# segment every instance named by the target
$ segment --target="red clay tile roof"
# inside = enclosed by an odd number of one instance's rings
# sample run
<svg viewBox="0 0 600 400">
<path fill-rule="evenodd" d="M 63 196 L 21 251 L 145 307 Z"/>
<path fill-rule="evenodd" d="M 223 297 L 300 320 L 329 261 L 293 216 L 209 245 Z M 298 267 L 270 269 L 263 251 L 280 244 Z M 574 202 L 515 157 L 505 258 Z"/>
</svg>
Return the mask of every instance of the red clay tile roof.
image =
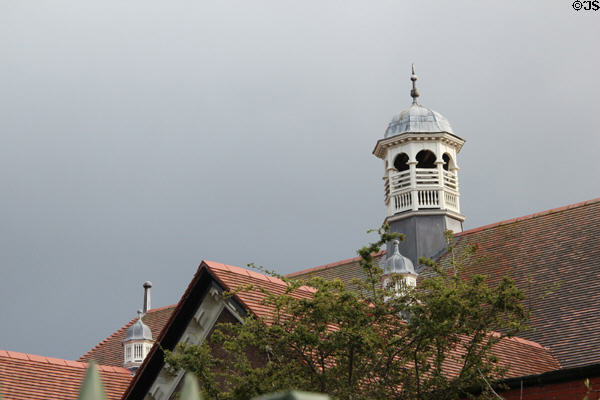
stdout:
<svg viewBox="0 0 600 400">
<path fill-rule="evenodd" d="M 548 347 L 558 359 L 562 367 L 571 367 L 600 362 L 600 297 L 600 198 L 590 200 L 476 228 L 457 234 L 459 244 L 478 244 L 480 255 L 487 257 L 487 261 L 471 268 L 470 272 L 488 275 L 492 283 L 506 275 L 511 276 L 527 296 L 527 304 L 533 313 L 530 323 L 533 329 L 520 335 Z M 363 276 L 356 258 L 293 273 L 289 277 L 300 277 L 321 276 L 325 278 L 339 277 L 346 283 Z"/>
<path fill-rule="evenodd" d="M 4 400 L 45 400 L 58 399 L 62 400 L 77 399 L 81 383 L 89 364 L 80 362 L 0 350 L 0 390 Z M 116 400 L 121 398 L 131 379 L 131 372 L 125 368 L 99 365 L 98 369 L 104 385 L 108 400 Z"/>
<path fill-rule="evenodd" d="M 283 293 L 286 288 L 286 283 L 279 279 L 241 268 L 204 260 L 189 285 L 157 339 L 167 350 L 175 347 L 177 340 L 185 326 L 181 324 L 182 310 L 187 310 L 188 317 L 195 312 L 195 308 L 189 308 L 190 304 L 196 304 L 202 292 L 196 290 L 201 287 L 211 287 L 207 280 L 215 280 L 226 290 L 232 290 L 249 285 L 253 285 L 255 289 L 236 293 L 234 297 L 248 312 L 261 317 L 268 317 L 272 310 L 261 302 L 265 296 L 257 287 L 261 287 L 273 293 Z M 536 343 L 518 338 L 505 338 L 496 345 L 496 351 L 499 355 L 501 365 L 508 367 L 508 377 L 537 374 L 559 368 L 559 364 L 547 349 Z M 133 399 L 143 398 L 164 363 L 158 347 L 154 346 L 125 393 L 124 398 Z M 309 297 L 314 290 L 310 288 L 301 288 L 294 293 L 299 297 Z M 452 372 L 455 367 L 448 364 L 448 371 Z"/>
<path fill-rule="evenodd" d="M 505 338 L 496 344 L 492 349 L 492 353 L 498 357 L 500 365 L 508 369 L 504 378 L 507 378 L 538 374 L 562 368 L 558 361 L 551 353 L 548 349 L 535 342 L 516 337 Z M 451 362 L 446 360 L 445 367 L 449 371 L 452 367 L 450 366 Z"/>
<path fill-rule="evenodd" d="M 127 330 L 137 319 L 136 317 L 105 339 L 84 355 L 80 357 L 78 361 L 87 362 L 94 359 L 99 365 L 122 366 L 124 357 L 122 343 L 125 338 Z M 154 339 L 156 339 L 162 330 L 174 310 L 176 305 L 167 306 L 148 310 L 147 314 L 142 317 L 143 322 L 150 328 Z"/>
<path fill-rule="evenodd" d="M 210 272 L 225 289 L 232 290 L 249 285 L 254 285 L 254 287 L 261 287 L 271 293 L 276 294 L 283 294 L 287 288 L 287 284 L 278 278 L 267 276 L 254 271 L 210 261 L 204 261 L 203 264 L 206 265 Z M 268 319 L 273 310 L 268 306 L 261 303 L 267 296 L 259 290 L 239 291 L 234 297 L 250 312 L 259 317 Z M 310 297 L 313 291 L 311 288 L 302 288 L 296 291 L 292 295 L 306 298 Z"/>
<path fill-rule="evenodd" d="M 204 261 L 223 286 L 231 288 L 242 285 L 258 283 L 274 292 L 278 292 L 284 287 L 279 285 L 284 283 L 278 279 L 260 274 L 256 272 L 211 261 Z M 100 364 L 104 365 L 123 366 L 123 348 L 121 343 L 124 339 L 128 328 L 138 319 L 134 318 L 125 325 L 101 342 L 88 352 L 78 359 L 83 362 L 93 360 Z M 151 329 L 155 341 L 175 309 L 176 304 L 150 310 L 142 319 Z M 238 294 L 238 300 L 259 316 L 264 317 L 264 307 L 259 304 L 263 297 L 257 293 L 246 292 Z"/>
<path fill-rule="evenodd" d="M 339 279 L 346 284 L 350 286 L 354 279 L 363 279 L 365 276 L 359 264 L 360 257 L 355 257 L 348 259 L 339 261 L 299 271 L 286 275 L 286 277 L 295 279 L 299 278 L 304 279 L 309 279 L 318 276 L 328 280 Z M 378 258 L 385 256 L 385 251 L 381 251 L 374 255 Z"/>
<path fill-rule="evenodd" d="M 512 377 L 536 374 L 561 368 L 559 363 L 547 349 L 535 342 L 515 337 L 516 338 L 505 338 L 495 345 L 493 351 L 499 358 L 501 364 L 508 369 L 506 377 Z M 262 287 L 273 293 L 284 293 L 286 286 L 284 281 L 241 268 L 208 261 L 204 261 L 213 275 L 226 289 L 233 290 L 238 287 L 250 284 Z M 249 311 L 260 317 L 267 317 L 272 310 L 260 302 L 266 297 L 263 293 L 257 290 L 239 292 L 236 296 Z M 448 361 L 446 365 L 447 371 L 451 373 L 459 370 L 460 366 Z M 358 259 L 352 259 L 329 265 L 335 267 L 349 263 L 357 263 Z M 307 290 L 297 294 L 300 297 L 310 297 L 312 290 Z"/>
<path fill-rule="evenodd" d="M 557 358 L 563 367 L 571 367 L 600 362 L 600 273 L 600 198 L 534 214 L 466 231 L 456 235 L 459 245 L 470 243 L 479 245 L 478 255 L 487 256 L 487 261 L 471 267 L 468 272 L 486 274 L 492 282 L 506 275 L 512 277 L 527 297 L 526 303 L 531 309 L 530 325 L 534 329 L 519 335 L 548 347 Z"/>
<path fill-rule="evenodd" d="M 457 235 L 460 241 L 479 244 L 481 252 L 489 257 L 488 263 L 478 271 L 490 275 L 491 279 L 498 279 L 509 272 L 528 296 L 528 302 L 533 312 L 531 323 L 535 330 L 523 336 L 550 348 L 563 367 L 582 365 L 600 361 L 600 335 L 594 335 L 600 326 L 600 275 L 600 198 L 501 222 L 466 231 Z M 289 274 L 288 278 L 319 276 L 329 279 L 339 278 L 348 283 L 363 275 L 356 257 Z M 103 364 L 120 365 L 123 356 L 120 342 L 124 337 L 126 329 L 136 320 L 132 320 L 81 358 L 82 361 L 93 359 Z M 215 276 L 225 286 L 269 281 L 277 287 L 272 278 L 244 269 L 208 261 L 208 265 Z M 176 306 L 172 305 L 151 311 L 143 320 L 151 327 L 156 338 Z M 241 302 L 261 315 L 268 311 L 258 306 L 259 298 L 247 294 L 239 294 Z M 165 312 L 153 320 L 146 320 L 153 312 Z M 558 290 L 548 293 L 558 283 Z M 386 252 L 380 252 L 377 256 L 382 257 Z M 507 355 L 512 352 L 507 348 Z"/>
</svg>

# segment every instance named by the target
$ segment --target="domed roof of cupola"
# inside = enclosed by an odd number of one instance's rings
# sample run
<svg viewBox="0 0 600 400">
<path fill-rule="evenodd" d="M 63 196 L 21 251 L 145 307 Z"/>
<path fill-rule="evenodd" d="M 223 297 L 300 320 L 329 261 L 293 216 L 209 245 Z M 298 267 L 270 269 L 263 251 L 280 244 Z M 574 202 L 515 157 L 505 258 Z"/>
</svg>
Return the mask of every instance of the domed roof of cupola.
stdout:
<svg viewBox="0 0 600 400">
<path fill-rule="evenodd" d="M 138 318 L 136 322 L 132 325 L 131 325 L 127 331 L 126 336 L 124 341 L 137 340 L 152 340 L 152 335 L 151 331 L 149 327 L 143 323 L 142 318 L 142 311 L 138 309 Z"/>
<path fill-rule="evenodd" d="M 400 254 L 399 249 L 399 240 L 392 240 L 393 250 L 386 260 L 385 265 L 384 272 L 387 276 L 387 274 L 395 273 L 400 274 L 408 274 L 417 275 L 414 268 L 412 261 L 408 258 Z"/>
<path fill-rule="evenodd" d="M 422 106 L 418 104 L 414 103 L 410 107 L 394 117 L 387 127 L 385 134 L 385 138 L 405 133 L 433 133 L 446 132 L 452 134 L 454 133 L 447 119 L 437 112 Z"/>
<path fill-rule="evenodd" d="M 417 99 L 420 95 L 416 87 L 417 76 L 414 71 L 414 66 L 413 64 L 411 77 L 412 85 L 411 95 L 413 102 L 409 108 L 404 110 L 393 118 L 386 130 L 385 138 L 405 133 L 434 133 L 445 132 L 453 134 L 450 124 L 446 118 L 440 114 L 417 103 Z"/>
</svg>

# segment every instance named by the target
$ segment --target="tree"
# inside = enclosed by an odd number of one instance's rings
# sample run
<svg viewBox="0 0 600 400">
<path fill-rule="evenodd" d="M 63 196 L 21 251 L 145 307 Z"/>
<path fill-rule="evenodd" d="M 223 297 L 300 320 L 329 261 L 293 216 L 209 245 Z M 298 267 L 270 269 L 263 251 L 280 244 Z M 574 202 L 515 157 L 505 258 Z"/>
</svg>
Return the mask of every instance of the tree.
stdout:
<svg viewBox="0 0 600 400">
<path fill-rule="evenodd" d="M 222 324 L 217 327 L 208 341 L 199 345 L 180 345 L 172 352 L 166 352 L 166 360 L 170 368 L 188 370 L 198 375 L 204 395 L 210 399 L 250 399 L 254 396 L 279 390 L 294 389 L 325 393 L 336 399 L 456 399 L 470 396 L 474 389 L 480 391 L 483 398 L 492 396 L 488 382 L 502 377 L 503 371 L 493 353 L 493 346 L 504 338 L 515 335 L 524 328 L 528 313 L 521 303 L 523 295 L 508 277 L 489 287 L 484 276 L 474 275 L 467 279 L 461 279 L 465 261 L 474 262 L 476 248 L 469 246 L 459 251 L 455 249 L 452 234 L 448 234 L 449 250 L 444 266 L 430 260 L 420 260 L 430 272 L 422 277 L 416 289 L 402 284 L 400 277 L 394 276 L 390 285 L 381 286 L 383 271 L 378 265 L 376 254 L 385 243 L 402 236 L 382 227 L 377 241 L 358 250 L 365 279 L 354 281 L 351 289 L 339 280 L 328 281 L 321 278 L 306 280 L 290 280 L 274 274 L 288 283 L 284 294 L 274 294 L 257 287 L 243 287 L 236 290 L 261 290 L 266 295 L 264 303 L 274 311 L 267 321 L 249 316 L 243 324 Z M 303 286 L 311 287 L 312 295 L 299 295 Z"/>
</svg>

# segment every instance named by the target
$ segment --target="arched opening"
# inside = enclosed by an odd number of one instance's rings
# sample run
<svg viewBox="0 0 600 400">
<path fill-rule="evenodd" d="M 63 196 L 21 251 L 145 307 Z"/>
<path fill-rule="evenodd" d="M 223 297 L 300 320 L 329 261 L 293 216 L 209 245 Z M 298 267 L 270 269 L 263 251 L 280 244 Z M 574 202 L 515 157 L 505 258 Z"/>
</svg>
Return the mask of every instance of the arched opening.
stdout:
<svg viewBox="0 0 600 400">
<path fill-rule="evenodd" d="M 400 153 L 402 154 L 397 155 L 394 160 L 394 168 L 399 171 L 404 171 L 409 169 L 408 162 L 409 159 L 407 154 L 405 153 Z"/>
<path fill-rule="evenodd" d="M 435 154 L 429 150 L 423 150 L 418 153 L 417 153 L 416 157 L 417 163 L 416 168 L 420 168 L 431 169 L 436 168 L 435 164 L 436 158 Z"/>
<path fill-rule="evenodd" d="M 443 169 L 447 171 L 454 168 L 454 165 L 452 159 L 448 153 L 444 153 L 443 156 L 444 166 L 443 164 Z"/>
</svg>

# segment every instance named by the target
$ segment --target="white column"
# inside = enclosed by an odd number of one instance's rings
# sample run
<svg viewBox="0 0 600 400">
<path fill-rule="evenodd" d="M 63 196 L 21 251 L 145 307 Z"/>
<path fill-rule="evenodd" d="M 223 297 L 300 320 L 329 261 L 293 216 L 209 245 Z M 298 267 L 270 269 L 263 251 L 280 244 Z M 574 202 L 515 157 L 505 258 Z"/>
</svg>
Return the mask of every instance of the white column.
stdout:
<svg viewBox="0 0 600 400">
<path fill-rule="evenodd" d="M 456 199 L 456 204 L 457 212 L 460 213 L 460 191 L 458 173 L 459 168 L 457 165 L 456 167 L 452 169 L 452 171 L 454 174 L 454 176 L 456 184 L 456 190 L 457 194 Z"/>
<path fill-rule="evenodd" d="M 438 191 L 438 200 L 439 208 L 443 210 L 446 209 L 444 189 L 444 176 L 443 171 L 444 173 L 443 166 L 444 162 L 443 160 L 438 158 L 435 163 L 437 168 L 438 178 L 438 180 L 440 187 Z"/>
<path fill-rule="evenodd" d="M 393 194 L 392 181 L 392 175 L 395 170 L 393 166 L 393 160 L 386 160 L 385 165 L 385 169 L 384 186 L 386 181 L 388 186 L 386 207 L 387 211 L 387 215 L 390 216 L 394 215 L 396 212 L 395 202 Z M 386 155 L 389 156 L 389 153 Z"/>
<path fill-rule="evenodd" d="M 412 210 L 414 211 L 418 210 L 418 196 L 416 180 L 416 167 L 417 161 L 408 160 L 407 164 L 409 165 L 410 179 L 411 198 L 412 204 Z"/>
</svg>

